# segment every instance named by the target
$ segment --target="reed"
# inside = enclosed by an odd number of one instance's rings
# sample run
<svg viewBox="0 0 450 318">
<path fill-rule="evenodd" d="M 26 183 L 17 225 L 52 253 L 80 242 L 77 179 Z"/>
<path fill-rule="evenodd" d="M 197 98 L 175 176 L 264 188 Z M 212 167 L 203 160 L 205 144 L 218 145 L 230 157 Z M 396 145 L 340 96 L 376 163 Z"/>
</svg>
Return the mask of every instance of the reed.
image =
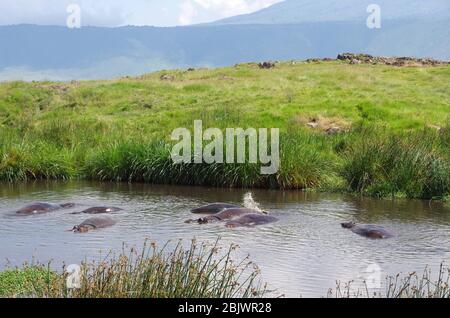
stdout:
<svg viewBox="0 0 450 318">
<path fill-rule="evenodd" d="M 93 298 L 238 298 L 262 297 L 266 292 L 265 286 L 261 284 L 259 277 L 259 269 L 247 258 L 236 260 L 235 255 L 236 245 L 232 245 L 227 249 L 220 248 L 217 241 L 213 244 L 197 243 L 194 239 L 186 249 L 180 241 L 169 253 L 167 245 L 159 249 L 153 244 L 146 242 L 141 250 L 124 248 L 119 255 L 109 255 L 105 260 L 82 263 L 80 267 L 80 283 L 79 288 L 68 289 L 67 281 L 69 277 L 64 268 L 65 274 L 57 274 L 45 266 L 39 266 L 12 272 L 5 272 L 10 278 L 12 273 L 39 273 L 38 279 L 34 279 L 12 283 L 0 275 L 0 286 L 13 286 L 3 290 L 3 296 L 10 297 Z"/>
<path fill-rule="evenodd" d="M 349 282 L 344 284 L 337 282 L 336 288 L 329 291 L 328 298 L 450 298 L 450 268 L 448 268 L 442 263 L 439 268 L 437 279 L 433 279 L 432 271 L 427 267 L 422 273 L 413 272 L 403 277 L 400 273 L 394 276 L 388 276 L 385 281 L 384 287 L 384 291 L 372 291 L 364 281 L 365 288 L 355 290 L 351 287 L 354 282 Z"/>
</svg>

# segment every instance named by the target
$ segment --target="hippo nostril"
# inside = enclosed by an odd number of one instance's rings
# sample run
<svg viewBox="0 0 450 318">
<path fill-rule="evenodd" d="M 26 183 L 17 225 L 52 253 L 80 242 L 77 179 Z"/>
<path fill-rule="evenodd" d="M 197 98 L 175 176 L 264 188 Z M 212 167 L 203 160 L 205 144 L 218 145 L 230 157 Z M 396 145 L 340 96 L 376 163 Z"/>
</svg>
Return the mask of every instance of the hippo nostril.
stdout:
<svg viewBox="0 0 450 318">
<path fill-rule="evenodd" d="M 198 219 L 198 221 L 199 224 L 204 224 L 208 223 L 207 219 L 205 218 L 202 218 Z"/>
</svg>

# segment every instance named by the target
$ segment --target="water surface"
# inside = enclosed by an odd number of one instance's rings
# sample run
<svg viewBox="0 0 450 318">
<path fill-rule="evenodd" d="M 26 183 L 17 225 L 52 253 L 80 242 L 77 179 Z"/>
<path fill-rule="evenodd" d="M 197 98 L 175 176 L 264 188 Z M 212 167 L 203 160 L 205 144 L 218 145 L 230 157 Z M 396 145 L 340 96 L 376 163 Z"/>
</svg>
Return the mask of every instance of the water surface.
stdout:
<svg viewBox="0 0 450 318">
<path fill-rule="evenodd" d="M 329 288 L 334 288 L 336 280 L 346 282 L 355 279 L 356 285 L 369 275 L 365 271 L 370 264 L 378 264 L 384 276 L 423 270 L 429 264 L 435 272 L 441 262 L 450 260 L 450 210 L 437 202 L 413 200 L 380 200 L 355 197 L 337 194 L 317 194 L 294 191 L 253 190 L 253 197 L 263 207 L 281 220 L 277 223 L 253 228 L 227 229 L 221 224 L 200 225 L 196 224 L 184 224 L 185 220 L 191 218 L 190 209 L 211 202 L 241 203 L 246 190 L 193 187 L 78 182 L 62 183 L 57 182 L 13 185 L 0 184 L 0 268 L 19 265 L 34 258 L 42 262 L 52 261 L 53 266 L 58 267 L 63 263 L 76 264 L 85 259 L 97 258 L 111 250 L 120 251 L 124 242 L 129 246 L 141 246 L 147 238 L 162 245 L 171 240 L 183 239 L 187 241 L 195 237 L 200 241 L 213 241 L 220 237 L 223 245 L 235 243 L 240 246 L 239 255 L 250 254 L 250 258 L 260 266 L 264 281 L 269 283 L 270 288 L 289 297 L 326 296 Z M 70 215 L 71 212 L 98 205 L 110 205 L 120 207 L 125 210 L 110 215 L 119 222 L 114 227 L 84 234 L 75 234 L 67 231 L 89 216 L 83 215 Z M 373 223 L 385 226 L 395 232 L 396 236 L 388 240 L 371 240 L 360 237 L 340 227 L 340 223 L 351 220 L 361 223 Z M 71 210 L 62 210 L 51 213 L 26 217 L 17 217 L 13 212 L 23 206 L 36 201 L 62 202 L 76 202 L 78 207 Z"/>
</svg>

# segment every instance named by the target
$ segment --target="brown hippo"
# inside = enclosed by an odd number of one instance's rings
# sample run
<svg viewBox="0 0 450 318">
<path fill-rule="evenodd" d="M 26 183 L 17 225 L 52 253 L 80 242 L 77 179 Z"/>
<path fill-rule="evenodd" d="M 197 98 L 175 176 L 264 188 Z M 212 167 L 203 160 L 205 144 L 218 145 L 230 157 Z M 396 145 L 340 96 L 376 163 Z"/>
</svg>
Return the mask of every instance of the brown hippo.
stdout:
<svg viewBox="0 0 450 318">
<path fill-rule="evenodd" d="M 200 224 L 212 223 L 213 222 L 229 220 L 240 217 L 247 214 L 259 214 L 263 215 L 263 213 L 259 212 L 256 210 L 245 208 L 229 208 L 231 209 L 226 209 L 221 212 L 205 217 L 195 220 L 189 220 L 184 223 L 188 223 L 197 222 Z"/>
<path fill-rule="evenodd" d="M 212 203 L 214 204 L 210 204 L 193 209 L 190 211 L 195 214 L 215 214 L 220 212 L 226 209 L 235 208 L 240 208 L 240 206 L 232 204 L 222 203 Z"/>
<path fill-rule="evenodd" d="M 92 207 L 79 212 L 75 212 L 70 214 L 103 214 L 120 211 L 122 210 L 121 208 L 113 207 Z"/>
<path fill-rule="evenodd" d="M 15 212 L 18 214 L 22 215 L 26 215 L 41 214 L 61 209 L 73 208 L 76 204 L 72 203 L 56 204 L 43 202 L 37 202 L 22 208 Z"/>
<path fill-rule="evenodd" d="M 93 217 L 86 220 L 80 224 L 78 225 L 73 227 L 72 231 L 76 233 L 85 233 L 91 230 L 93 230 L 110 227 L 116 224 L 116 222 L 112 219 L 108 217 Z"/>
<path fill-rule="evenodd" d="M 252 227 L 252 226 L 268 224 L 271 223 L 276 222 L 279 220 L 277 218 L 269 215 L 267 215 L 260 213 L 255 213 L 251 214 L 246 214 L 236 219 L 228 221 L 225 225 L 226 227 L 230 228 L 241 227 L 245 226 L 246 227 Z"/>
<path fill-rule="evenodd" d="M 391 238 L 395 235 L 393 233 L 386 229 L 381 226 L 375 225 L 366 224 L 358 225 L 353 222 L 348 222 L 344 223 L 340 223 L 343 228 L 349 229 L 354 233 L 359 235 L 362 236 L 373 239 L 384 239 Z"/>
</svg>

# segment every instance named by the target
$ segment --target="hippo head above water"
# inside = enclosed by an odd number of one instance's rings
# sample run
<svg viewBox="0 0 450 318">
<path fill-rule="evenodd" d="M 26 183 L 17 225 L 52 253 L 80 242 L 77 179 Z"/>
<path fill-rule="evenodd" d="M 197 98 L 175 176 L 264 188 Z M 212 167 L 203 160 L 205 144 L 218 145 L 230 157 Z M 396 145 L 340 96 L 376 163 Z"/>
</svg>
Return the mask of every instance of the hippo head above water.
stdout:
<svg viewBox="0 0 450 318">
<path fill-rule="evenodd" d="M 87 225 L 77 225 L 79 226 L 74 226 L 72 230 L 72 232 L 77 233 L 85 233 L 92 229 L 93 228 Z"/>
<path fill-rule="evenodd" d="M 350 229 L 356 226 L 356 223 L 352 222 L 344 222 L 346 223 L 341 223 L 341 225 L 343 228 Z"/>
<path fill-rule="evenodd" d="M 65 203 L 60 205 L 62 206 L 60 207 L 68 209 L 71 208 L 75 207 L 77 205 L 74 203 Z"/>
</svg>

